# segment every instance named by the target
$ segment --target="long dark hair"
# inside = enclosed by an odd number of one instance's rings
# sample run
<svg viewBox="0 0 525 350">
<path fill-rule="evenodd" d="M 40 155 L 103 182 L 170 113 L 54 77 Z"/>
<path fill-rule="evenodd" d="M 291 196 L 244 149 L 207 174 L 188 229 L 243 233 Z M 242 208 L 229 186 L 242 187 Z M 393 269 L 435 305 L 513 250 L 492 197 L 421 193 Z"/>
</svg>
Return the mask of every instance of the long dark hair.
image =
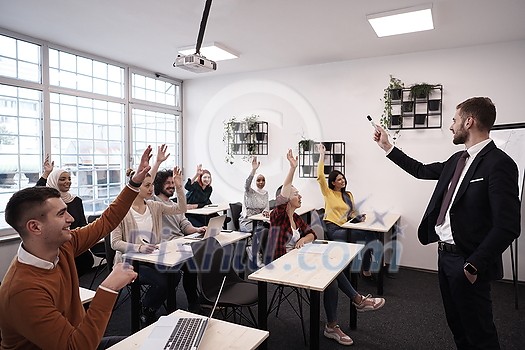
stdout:
<svg viewBox="0 0 525 350">
<path fill-rule="evenodd" d="M 341 171 L 337 170 L 333 170 L 329 173 L 328 178 L 328 185 L 330 189 L 334 190 L 335 188 L 334 184 L 333 183 L 339 175 L 341 175 L 345 181 L 345 186 L 340 190 L 341 192 L 342 198 L 349 207 L 349 209 L 348 213 L 350 213 L 353 209 L 353 207 L 351 199 L 346 190 L 346 187 L 347 181 L 345 176 Z"/>
</svg>

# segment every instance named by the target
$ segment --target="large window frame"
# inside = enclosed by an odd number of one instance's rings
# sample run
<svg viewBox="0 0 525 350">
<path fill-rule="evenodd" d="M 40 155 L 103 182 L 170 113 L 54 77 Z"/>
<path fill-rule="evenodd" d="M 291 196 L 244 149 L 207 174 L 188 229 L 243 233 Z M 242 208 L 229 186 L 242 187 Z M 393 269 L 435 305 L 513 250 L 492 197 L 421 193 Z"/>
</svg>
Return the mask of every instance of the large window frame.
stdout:
<svg viewBox="0 0 525 350">
<path fill-rule="evenodd" d="M 39 145 L 35 147 L 34 158 L 39 160 L 36 166 L 40 175 L 45 155 L 50 154 L 56 165 L 70 169 L 73 179 L 72 192 L 82 198 L 86 215 L 100 213 L 118 193 L 127 180 L 125 176 L 125 169 L 135 167 L 146 142 L 155 149 L 163 143 L 167 143 L 171 156 L 163 167 L 171 168 L 175 165 L 182 166 L 182 81 L 137 68 L 92 54 L 79 51 L 9 31 L 0 28 L 0 38 L 5 36 L 40 46 L 38 62 L 40 78 L 37 82 L 33 76 L 29 81 L 21 78 L 18 69 L 15 73 L 0 75 L 0 85 L 38 91 L 41 97 L 39 108 L 41 115 L 41 122 L 36 141 Z M 79 103 L 84 107 L 87 101 L 101 101 L 111 105 L 106 113 L 113 114 L 113 118 L 121 116 L 120 130 L 115 123 L 109 122 L 107 127 L 112 129 L 112 134 L 105 138 L 97 137 L 90 138 L 78 132 L 70 143 L 76 143 L 78 149 L 80 143 L 92 143 L 92 150 L 102 143 L 108 150 L 107 161 L 93 161 L 92 166 L 86 166 L 78 153 L 64 152 L 55 155 L 61 136 L 57 131 L 61 121 L 56 117 L 57 101 L 61 97 L 70 101 L 75 100 L 81 102 L 69 103 L 68 108 L 80 108 Z M 154 140 L 135 140 L 133 135 L 138 135 L 133 129 L 140 118 L 133 118 L 134 114 L 153 116 L 154 123 L 147 126 L 147 135 L 156 135 Z M 9 190 L 4 190 L 0 207 L 0 240 L 18 235 L 4 222 L 4 212 Z M 78 61 L 82 57 L 82 66 L 57 67 L 56 59 L 61 53 L 67 59 L 77 56 Z M 62 122 L 71 126 L 75 123 L 89 130 L 94 128 L 105 129 L 104 124 L 82 121 L 79 113 L 78 120 Z M 97 76 L 86 68 L 90 61 L 100 67 L 109 66 L 107 75 Z M 140 77 L 148 81 L 148 87 L 144 86 L 140 93 L 133 84 L 133 77 Z M 32 186 L 36 174 L 31 174 L 31 179 L 22 184 L 19 180 L 16 188 L 11 189 L 13 193 L 22 188 Z M 110 154 L 111 142 L 118 142 L 116 153 L 121 154 Z M 122 88 L 118 87 L 119 82 L 118 71 L 114 67 L 122 68 Z M 59 81 L 62 75 L 74 79 L 76 83 Z M 87 154 L 84 158 L 93 159 L 97 158 L 95 154 Z M 115 131 L 121 136 L 117 141 L 114 136 Z M 166 124 L 175 129 L 167 132 Z M 115 112 L 116 106 L 122 106 L 121 111 Z M 17 154 L 18 164 L 23 155 Z M 21 175 L 22 171 L 18 165 L 17 172 Z M 96 198 L 95 194 L 101 194 L 101 199 Z M 50 67 L 50 52 L 53 63 Z M 105 91 L 102 84 L 107 84 Z M 169 89 L 174 89 L 174 95 Z M 20 61 L 27 65 L 25 60 Z"/>
</svg>

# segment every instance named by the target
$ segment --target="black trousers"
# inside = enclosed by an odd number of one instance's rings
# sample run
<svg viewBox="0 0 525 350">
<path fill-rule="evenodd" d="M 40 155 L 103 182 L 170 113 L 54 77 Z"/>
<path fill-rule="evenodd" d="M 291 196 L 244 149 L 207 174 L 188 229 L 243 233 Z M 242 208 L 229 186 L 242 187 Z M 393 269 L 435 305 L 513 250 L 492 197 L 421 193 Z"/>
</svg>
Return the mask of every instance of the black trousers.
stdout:
<svg viewBox="0 0 525 350">
<path fill-rule="evenodd" d="M 490 281 L 479 275 L 475 283 L 471 284 L 465 276 L 463 268 L 466 258 L 457 254 L 439 250 L 438 271 L 441 294 L 448 324 L 453 334 L 457 349 L 500 349 L 497 331 L 493 320 Z"/>
</svg>

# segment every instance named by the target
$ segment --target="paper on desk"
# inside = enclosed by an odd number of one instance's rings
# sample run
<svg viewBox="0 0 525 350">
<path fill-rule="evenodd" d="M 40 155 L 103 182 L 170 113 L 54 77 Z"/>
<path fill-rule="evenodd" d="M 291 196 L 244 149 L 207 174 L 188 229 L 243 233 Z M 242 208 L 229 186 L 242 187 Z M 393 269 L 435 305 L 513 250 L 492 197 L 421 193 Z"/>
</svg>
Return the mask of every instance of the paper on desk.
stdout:
<svg viewBox="0 0 525 350">
<path fill-rule="evenodd" d="M 180 252 L 187 252 L 192 253 L 192 249 L 190 244 L 177 244 L 177 251 Z"/>
<path fill-rule="evenodd" d="M 325 254 L 329 245 L 330 244 L 313 244 L 309 243 L 311 244 L 306 244 L 301 248 L 300 248 L 298 253 L 301 254 Z"/>
</svg>

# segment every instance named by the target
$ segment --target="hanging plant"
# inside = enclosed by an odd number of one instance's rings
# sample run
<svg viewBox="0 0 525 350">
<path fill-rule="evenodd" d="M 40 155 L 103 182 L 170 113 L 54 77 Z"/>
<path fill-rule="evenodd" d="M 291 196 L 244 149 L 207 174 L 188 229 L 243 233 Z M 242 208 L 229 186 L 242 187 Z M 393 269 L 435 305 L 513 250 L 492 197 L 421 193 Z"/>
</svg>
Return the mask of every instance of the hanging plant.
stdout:
<svg viewBox="0 0 525 350">
<path fill-rule="evenodd" d="M 393 118 L 392 112 L 392 105 L 393 95 L 391 92 L 395 90 L 402 90 L 404 87 L 404 83 L 399 79 L 391 75 L 390 76 L 389 85 L 384 89 L 383 100 L 384 106 L 383 113 L 380 120 L 380 125 L 388 132 L 391 137 L 394 144 L 400 135 L 400 132 L 402 124 L 402 118 L 399 116 L 393 116 L 398 118 Z M 391 129 L 392 124 L 394 126 L 393 119 L 397 122 L 399 127 L 392 133 L 389 132 Z"/>
<path fill-rule="evenodd" d="M 420 84 L 415 84 L 410 87 L 410 96 L 409 94 L 410 99 L 424 99 L 428 98 L 428 97 L 435 86 L 430 84 L 424 83 L 418 83 Z"/>
<path fill-rule="evenodd" d="M 225 162 L 230 164 L 234 164 L 235 145 L 234 141 L 235 137 L 234 130 L 239 130 L 239 124 L 236 120 L 235 116 L 223 122 L 224 128 L 223 138 L 223 142 L 226 146 L 226 151 Z"/>
</svg>

